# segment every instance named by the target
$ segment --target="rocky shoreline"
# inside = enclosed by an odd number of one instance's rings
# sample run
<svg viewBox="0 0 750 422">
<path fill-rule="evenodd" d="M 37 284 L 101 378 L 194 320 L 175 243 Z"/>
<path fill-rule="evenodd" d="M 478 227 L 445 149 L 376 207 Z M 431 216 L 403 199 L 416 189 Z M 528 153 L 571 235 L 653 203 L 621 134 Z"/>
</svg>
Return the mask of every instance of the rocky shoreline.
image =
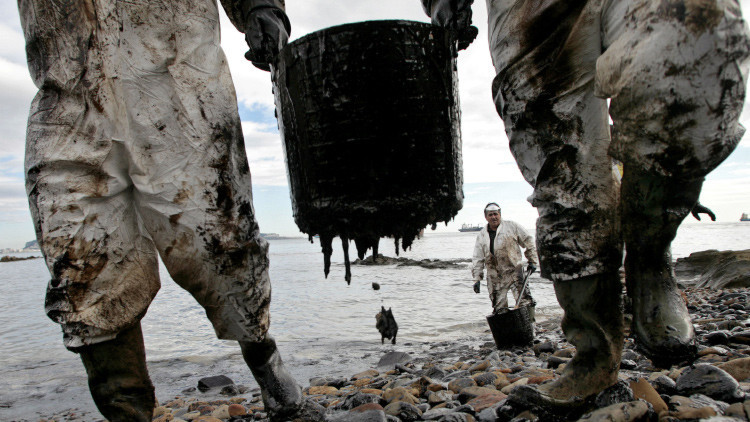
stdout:
<svg viewBox="0 0 750 422">
<path fill-rule="evenodd" d="M 39 256 L 20 257 L 10 256 L 6 256 L 8 255 L 0 257 L 0 263 L 7 262 L 14 262 L 28 260 L 42 258 Z"/>
<path fill-rule="evenodd" d="M 389 352 L 382 357 L 377 367 L 345 378 L 329 377 L 312 378 L 304 389 L 304 396 L 324 407 L 326 420 L 333 422 L 364 421 L 557 421 L 576 420 L 593 421 L 750 421 L 750 289 L 709 289 L 687 288 L 685 294 L 700 342 L 698 359 L 691 364 L 666 370 L 653 367 L 651 362 L 636 350 L 632 339 L 627 338 L 621 361 L 620 382 L 590 401 L 585 409 L 565 414 L 549 414 L 537 409 L 524 409 L 511 406 L 505 397 L 517 385 L 542 383 L 556 378 L 567 360 L 574 354 L 574 348 L 563 339 L 558 320 L 550 320 L 536 325 L 536 339 L 533 347 L 498 351 L 488 330 L 485 342 L 475 342 L 476 346 L 450 342 L 434 342 L 422 356 L 411 356 L 402 352 Z M 188 388 L 183 395 L 162 402 L 156 410 L 154 421 L 187 421 L 202 422 L 267 420 L 258 389 L 249 390 L 226 379 L 207 379 L 202 389 L 211 388 L 225 398 L 218 400 L 202 400 L 195 387 Z M 66 412 L 41 421 L 97 420 Z"/>
</svg>

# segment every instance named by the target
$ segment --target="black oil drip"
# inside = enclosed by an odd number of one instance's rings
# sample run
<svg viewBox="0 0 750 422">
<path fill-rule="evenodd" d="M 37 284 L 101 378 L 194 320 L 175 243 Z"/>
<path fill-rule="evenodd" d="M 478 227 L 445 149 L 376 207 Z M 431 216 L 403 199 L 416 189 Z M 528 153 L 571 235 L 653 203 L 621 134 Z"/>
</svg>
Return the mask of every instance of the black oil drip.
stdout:
<svg viewBox="0 0 750 422">
<path fill-rule="evenodd" d="M 320 234 L 320 242 L 322 250 L 324 257 L 324 272 L 326 279 L 330 271 L 331 260 L 332 250 L 332 244 L 333 236 L 329 234 Z"/>
<path fill-rule="evenodd" d="M 345 263 L 345 280 L 349 286 L 351 280 L 350 260 L 349 257 L 349 240 L 345 237 L 341 237 L 343 251 L 344 255 Z"/>
</svg>

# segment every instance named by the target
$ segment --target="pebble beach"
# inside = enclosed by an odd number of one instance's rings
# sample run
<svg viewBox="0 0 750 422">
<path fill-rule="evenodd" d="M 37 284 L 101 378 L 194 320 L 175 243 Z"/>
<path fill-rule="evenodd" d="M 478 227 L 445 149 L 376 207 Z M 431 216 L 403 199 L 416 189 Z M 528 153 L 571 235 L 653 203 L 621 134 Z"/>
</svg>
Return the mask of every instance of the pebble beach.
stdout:
<svg viewBox="0 0 750 422">
<path fill-rule="evenodd" d="M 692 363 L 667 369 L 654 367 L 651 361 L 638 352 L 632 339 L 626 338 L 618 383 L 587 402 L 585 408 L 563 414 L 546 413 L 541 409 L 523 409 L 508 401 L 507 396 L 514 387 L 525 384 L 538 384 L 554 380 L 575 351 L 574 347 L 565 341 L 559 326 L 559 319 L 551 319 L 535 325 L 536 337 L 533 347 L 498 350 L 488 329 L 483 337 L 454 342 L 437 341 L 423 345 L 424 354 L 416 355 L 395 351 L 384 353 L 376 367 L 347 377 L 316 377 L 303 384 L 306 399 L 319 404 L 327 421 L 560 421 L 571 420 L 594 421 L 749 421 L 750 410 L 750 289 L 705 289 L 687 288 L 684 292 L 700 344 L 698 358 Z M 259 390 L 246 387 L 225 379 L 223 384 L 203 392 L 196 386 L 186 385 L 183 394 L 162 401 L 156 409 L 153 421 L 187 421 L 202 422 L 267 420 Z M 100 415 L 79 413 L 73 409 L 33 421 L 101 421 Z"/>
</svg>

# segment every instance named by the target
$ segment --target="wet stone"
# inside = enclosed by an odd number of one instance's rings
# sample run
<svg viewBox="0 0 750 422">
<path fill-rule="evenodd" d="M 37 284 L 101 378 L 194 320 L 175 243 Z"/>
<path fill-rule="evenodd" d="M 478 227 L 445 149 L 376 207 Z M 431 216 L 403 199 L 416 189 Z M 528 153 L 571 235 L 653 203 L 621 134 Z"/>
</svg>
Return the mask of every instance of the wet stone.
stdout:
<svg viewBox="0 0 750 422">
<path fill-rule="evenodd" d="M 472 415 L 464 413 L 456 412 L 446 415 L 437 421 L 440 422 L 475 422 L 476 420 Z"/>
<path fill-rule="evenodd" d="M 335 415 L 328 420 L 331 422 L 385 422 L 387 419 L 382 407 L 378 404 L 371 403 L 373 404 L 366 404 L 355 408 L 345 413 Z"/>
<path fill-rule="evenodd" d="M 712 332 L 704 336 L 706 342 L 711 345 L 724 345 L 729 343 L 729 336 L 730 338 L 729 332 L 725 330 L 720 331 Z"/>
<path fill-rule="evenodd" d="M 434 420 L 438 420 L 447 415 L 455 412 L 455 410 L 447 408 L 439 408 L 437 409 L 432 409 L 427 411 L 423 413 L 422 418 L 424 420 L 430 421 Z"/>
<path fill-rule="evenodd" d="M 469 370 L 456 370 L 456 371 L 448 373 L 443 379 L 443 381 L 449 382 L 459 378 L 466 378 L 471 376 L 471 374 L 467 371 Z"/>
<path fill-rule="evenodd" d="M 417 421 L 421 419 L 422 413 L 417 407 L 412 404 L 399 401 L 395 401 L 387 405 L 384 409 L 385 413 L 399 418 L 402 421 L 406 422 Z"/>
<path fill-rule="evenodd" d="M 741 390 L 737 381 L 730 375 L 726 372 L 712 365 L 705 364 L 701 364 L 688 368 L 676 381 L 676 389 L 678 393 L 685 396 L 689 396 L 693 394 L 702 394 L 715 399 L 733 403 L 742 400 L 745 395 Z"/>
<path fill-rule="evenodd" d="M 686 419 L 688 420 L 709 418 L 718 414 L 716 410 L 709 406 L 702 406 L 686 397 L 680 396 L 672 396 L 669 406 L 671 410 L 670 415 L 680 419 Z"/>
<path fill-rule="evenodd" d="M 631 381 L 629 385 L 632 391 L 634 399 L 641 399 L 651 404 L 652 407 L 657 414 L 668 409 L 667 405 L 658 393 L 650 383 L 641 377 L 639 380 Z"/>
<path fill-rule="evenodd" d="M 216 376 L 201 378 L 198 382 L 197 388 L 201 391 L 207 391 L 214 388 L 219 388 L 232 385 L 235 383 L 231 379 L 224 375 Z"/>
<path fill-rule="evenodd" d="M 372 394 L 368 394 L 359 392 L 356 392 L 346 397 L 339 407 L 344 410 L 349 410 L 355 408 L 364 404 L 375 403 L 380 403 L 380 397 L 376 395 Z"/>
<path fill-rule="evenodd" d="M 389 389 L 384 392 L 382 398 L 389 403 L 396 401 L 409 403 L 415 405 L 419 403 L 419 399 L 418 399 L 412 395 L 412 389 L 408 389 L 403 387 L 397 387 L 395 388 Z"/>
<path fill-rule="evenodd" d="M 486 385 L 492 386 L 498 378 L 497 374 L 490 372 L 485 372 L 474 375 L 473 378 L 478 386 L 488 386 Z"/>
<path fill-rule="evenodd" d="M 660 375 L 651 381 L 651 385 L 661 394 L 665 394 L 669 395 L 673 394 L 676 390 L 676 384 L 674 380 L 665 375 Z"/>
<path fill-rule="evenodd" d="M 694 394 L 689 397 L 689 400 L 697 406 L 700 407 L 709 407 L 715 410 L 719 414 L 723 414 L 729 406 L 729 404 L 725 402 L 713 399 L 704 395 L 700 394 Z"/>
<path fill-rule="evenodd" d="M 377 366 L 379 370 L 383 371 L 394 369 L 396 364 L 400 364 L 407 363 L 413 359 L 408 353 L 394 351 L 384 354 L 378 362 Z"/>
<path fill-rule="evenodd" d="M 491 395 L 504 397 L 505 395 L 499 391 L 493 388 L 474 386 L 462 388 L 458 395 L 458 400 L 462 403 L 466 403 L 478 397 L 487 395 Z"/>
<path fill-rule="evenodd" d="M 539 343 L 534 345 L 533 348 L 535 355 L 538 356 L 544 353 L 553 353 L 557 350 L 557 346 L 554 342 L 550 341 Z"/>
<path fill-rule="evenodd" d="M 727 407 L 724 413 L 725 416 L 732 417 L 742 420 L 741 418 L 750 419 L 750 400 L 745 400 L 747 401 L 735 403 Z"/>
<path fill-rule="evenodd" d="M 750 356 L 745 358 L 739 358 L 716 366 L 725 371 L 738 381 L 745 381 L 750 379 Z"/>
<path fill-rule="evenodd" d="M 498 392 L 496 393 L 484 394 L 476 397 L 468 401 L 466 404 L 472 407 L 475 412 L 480 412 L 488 408 L 494 407 L 507 398 L 507 395 Z"/>
<path fill-rule="evenodd" d="M 432 392 L 428 395 L 428 403 L 434 406 L 441 403 L 444 403 L 451 400 L 453 395 L 452 392 L 445 390 L 442 391 Z"/>
<path fill-rule="evenodd" d="M 618 403 L 630 402 L 635 400 L 634 394 L 628 383 L 620 379 L 617 383 L 607 388 L 596 396 L 595 403 L 597 407 L 606 407 Z"/>
<path fill-rule="evenodd" d="M 448 385 L 448 389 L 456 393 L 460 393 L 464 388 L 471 387 L 475 387 L 478 385 L 474 379 L 467 377 L 462 377 L 452 380 Z"/>
<path fill-rule="evenodd" d="M 750 345 L 750 331 L 747 330 L 736 333 L 732 333 L 731 337 L 729 339 L 731 343 L 736 343 L 741 344 Z"/>
<path fill-rule="evenodd" d="M 484 409 L 476 413 L 475 418 L 478 422 L 497 422 L 497 414 L 495 406 L 499 405 L 501 402 L 490 407 Z"/>
<path fill-rule="evenodd" d="M 653 419 L 653 416 L 649 419 L 648 414 L 653 412 L 648 403 L 640 400 L 628 402 L 612 404 L 612 405 L 598 409 L 581 417 L 578 421 L 583 422 L 619 422 L 644 421 Z"/>
<path fill-rule="evenodd" d="M 548 357 L 546 361 L 547 367 L 551 369 L 555 369 L 557 368 L 562 364 L 568 363 L 567 362 L 571 359 L 569 358 L 564 358 L 552 355 L 552 356 Z"/>
<path fill-rule="evenodd" d="M 636 362 L 632 360 L 627 359 L 623 359 L 620 364 L 620 368 L 626 370 L 630 370 L 634 369 L 638 366 Z"/>
<path fill-rule="evenodd" d="M 431 378 L 438 380 L 442 380 L 447 375 L 446 371 L 443 370 L 437 367 L 432 367 L 424 371 L 424 375 Z"/>
</svg>

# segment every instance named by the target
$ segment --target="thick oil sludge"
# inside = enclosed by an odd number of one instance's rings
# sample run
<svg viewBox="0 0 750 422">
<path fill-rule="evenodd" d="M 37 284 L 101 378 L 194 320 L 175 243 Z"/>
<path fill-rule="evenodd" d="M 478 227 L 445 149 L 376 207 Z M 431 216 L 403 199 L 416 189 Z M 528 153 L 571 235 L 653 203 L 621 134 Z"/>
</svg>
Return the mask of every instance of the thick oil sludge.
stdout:
<svg viewBox="0 0 750 422">
<path fill-rule="evenodd" d="M 273 70 L 274 91 L 280 132 L 283 136 L 295 221 L 300 230 L 310 236 L 319 235 L 324 256 L 324 272 L 329 273 L 333 237 L 342 238 L 347 264 L 346 278 L 349 282 L 348 242 L 354 240 L 358 256 L 363 259 L 367 249 L 376 249 L 380 237 L 394 238 L 397 246 L 407 250 L 422 228 L 452 219 L 461 207 L 463 199 L 462 184 L 460 121 L 455 48 L 443 29 L 426 23 L 406 21 L 371 21 L 333 27 L 310 34 L 291 43 L 283 49 Z"/>
</svg>

